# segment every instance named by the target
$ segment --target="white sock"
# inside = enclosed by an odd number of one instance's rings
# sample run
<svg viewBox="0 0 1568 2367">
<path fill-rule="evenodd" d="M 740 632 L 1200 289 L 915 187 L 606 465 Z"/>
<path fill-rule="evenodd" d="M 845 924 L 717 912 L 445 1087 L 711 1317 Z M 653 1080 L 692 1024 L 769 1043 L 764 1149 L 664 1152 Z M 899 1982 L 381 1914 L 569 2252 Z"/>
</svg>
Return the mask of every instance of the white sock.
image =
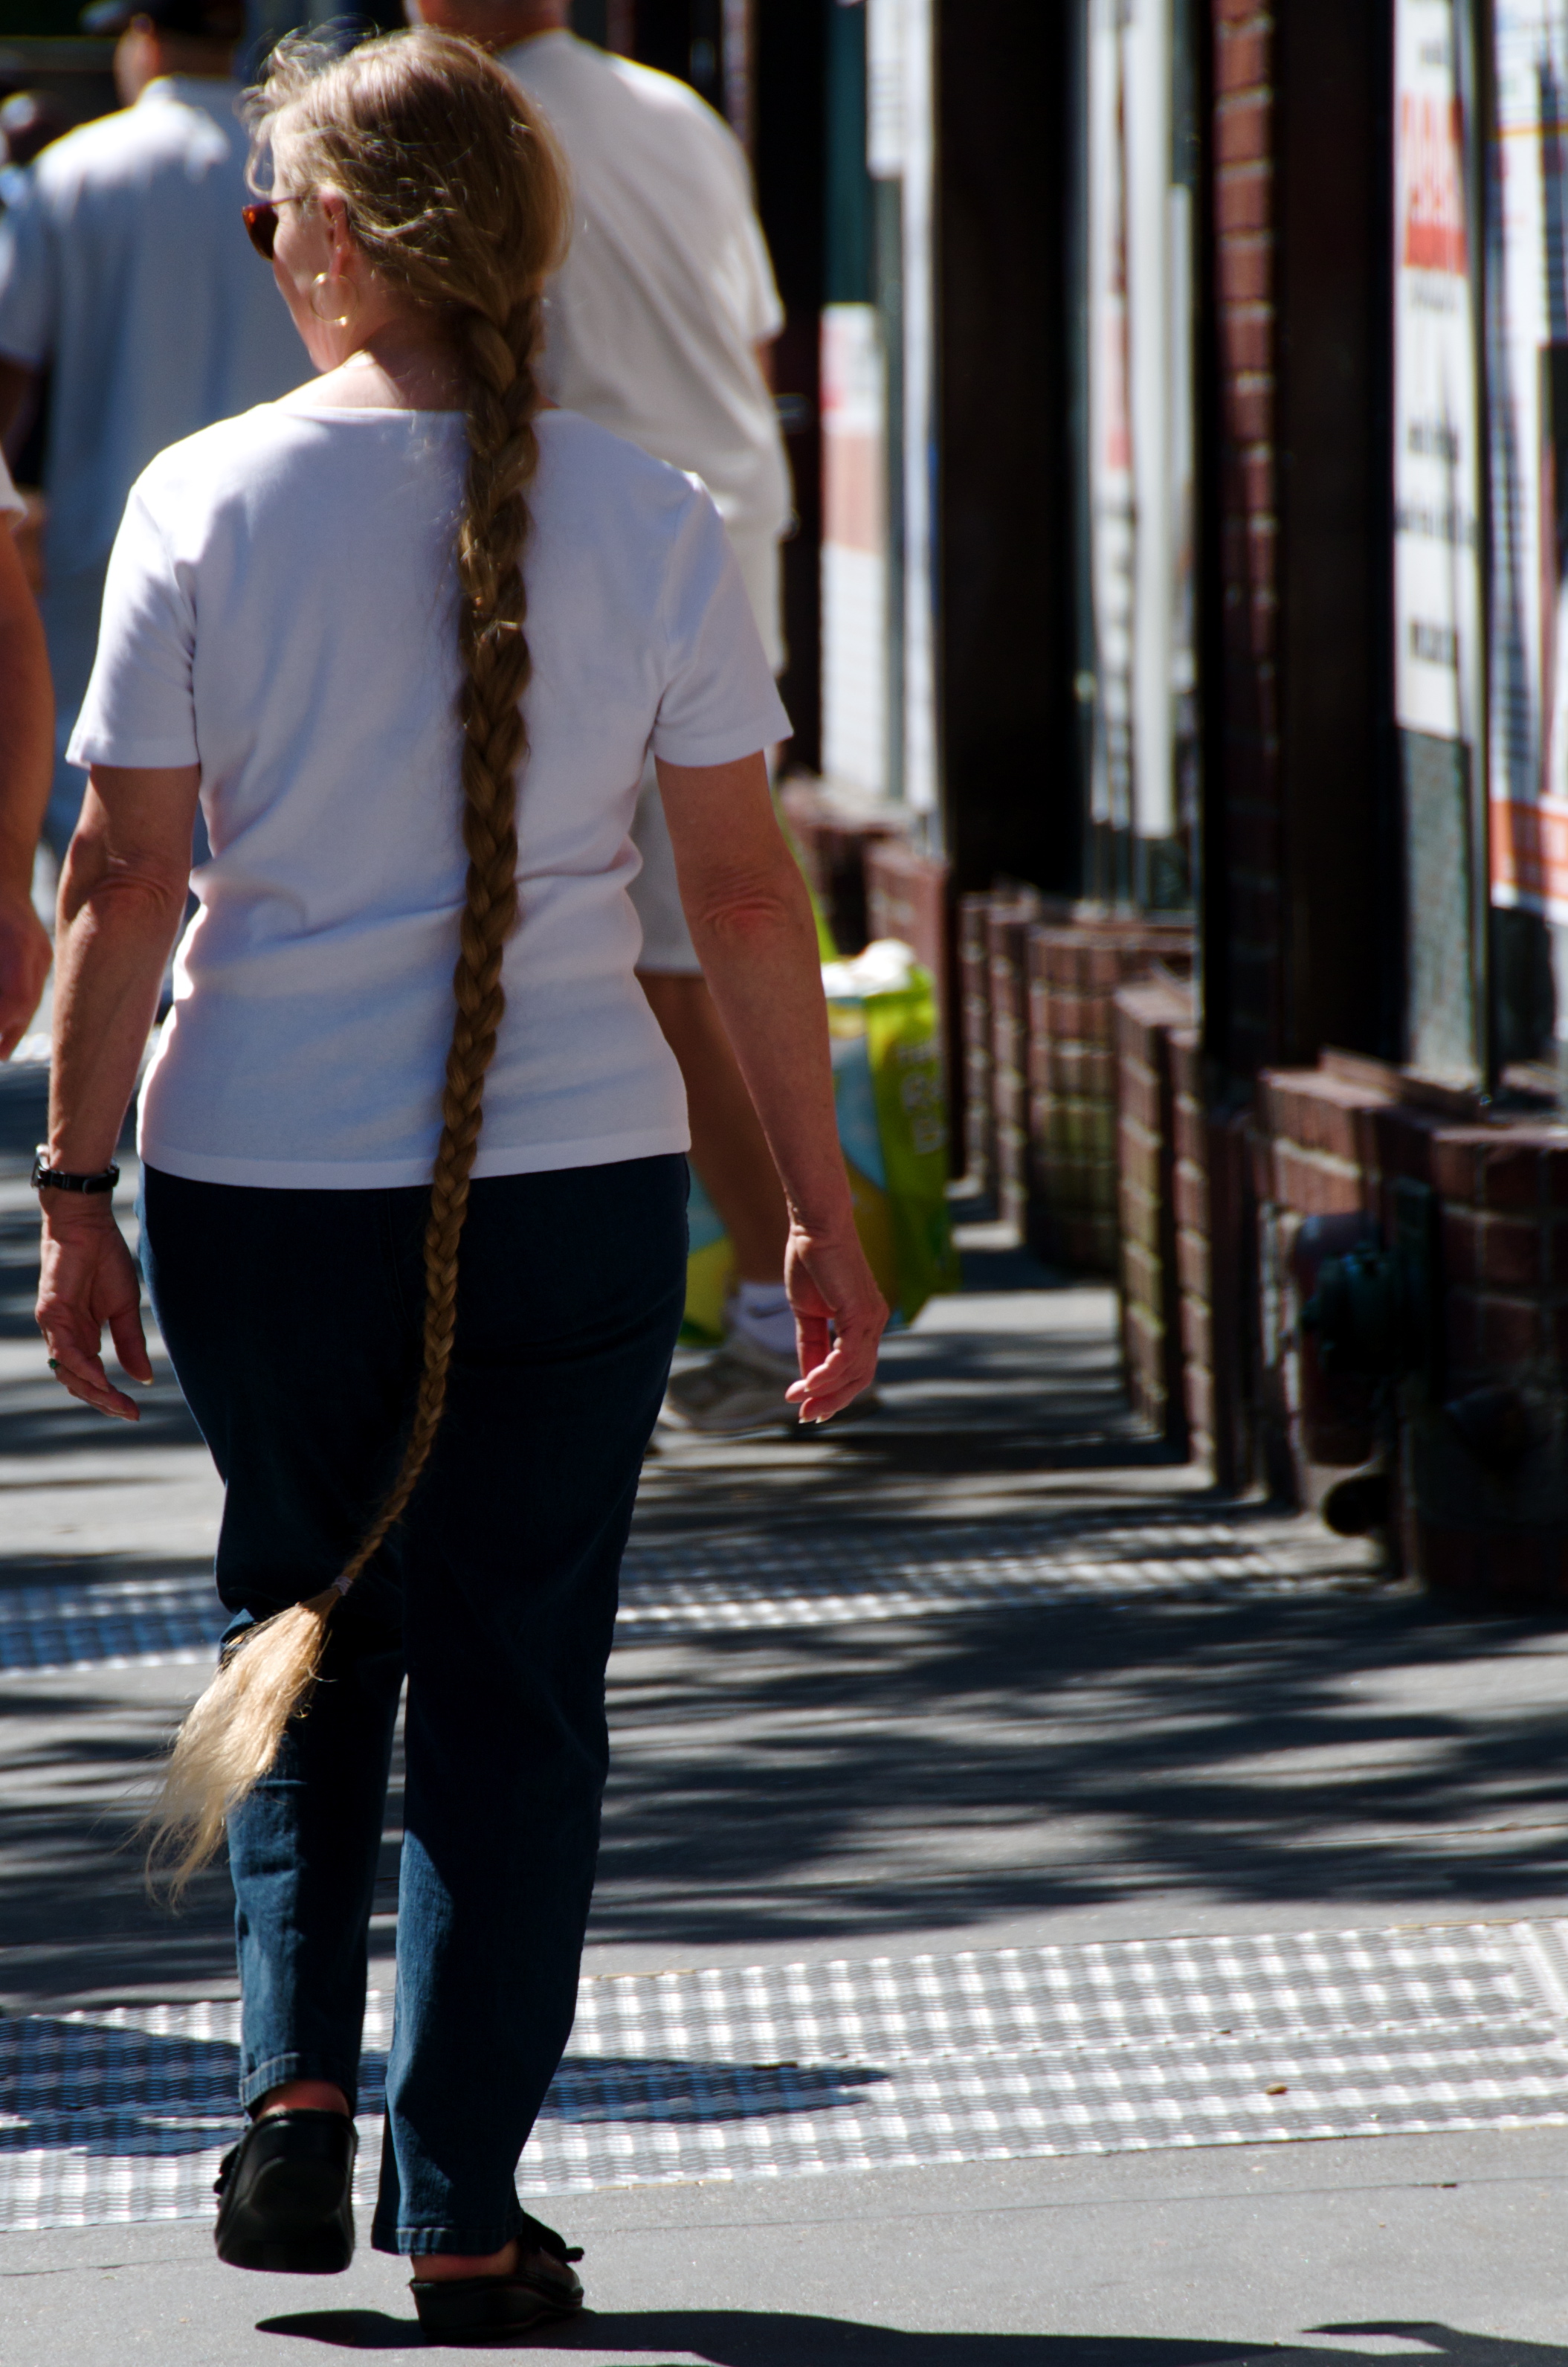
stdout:
<svg viewBox="0 0 1568 2367">
<path fill-rule="evenodd" d="M 761 1283 L 742 1281 L 726 1307 L 731 1328 L 775 1354 L 792 1356 L 795 1353 L 796 1340 L 794 1316 L 783 1284 Z"/>
</svg>

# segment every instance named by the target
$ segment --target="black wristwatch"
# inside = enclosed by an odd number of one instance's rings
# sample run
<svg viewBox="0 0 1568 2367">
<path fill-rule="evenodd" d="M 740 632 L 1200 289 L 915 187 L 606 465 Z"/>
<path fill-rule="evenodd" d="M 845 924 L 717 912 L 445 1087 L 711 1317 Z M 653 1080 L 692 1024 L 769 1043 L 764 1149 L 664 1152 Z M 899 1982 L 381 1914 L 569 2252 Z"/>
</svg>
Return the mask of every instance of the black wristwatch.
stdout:
<svg viewBox="0 0 1568 2367">
<path fill-rule="evenodd" d="M 37 1147 L 30 1180 L 34 1188 L 50 1188 L 85 1195 L 109 1193 L 118 1184 L 120 1170 L 113 1164 L 96 1173 L 77 1173 L 50 1168 L 48 1161 L 48 1145 L 44 1144 Z"/>
</svg>

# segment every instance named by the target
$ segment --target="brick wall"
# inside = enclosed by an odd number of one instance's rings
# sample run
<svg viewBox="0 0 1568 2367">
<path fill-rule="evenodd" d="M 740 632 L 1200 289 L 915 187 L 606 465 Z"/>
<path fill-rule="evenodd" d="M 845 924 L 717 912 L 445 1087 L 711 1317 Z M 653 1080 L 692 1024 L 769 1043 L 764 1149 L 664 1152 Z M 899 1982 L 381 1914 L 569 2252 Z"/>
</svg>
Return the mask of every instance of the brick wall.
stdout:
<svg viewBox="0 0 1568 2367">
<path fill-rule="evenodd" d="M 1278 1054 L 1281 1038 L 1285 925 L 1279 715 L 1279 515 L 1276 436 L 1276 196 L 1273 157 L 1275 25 L 1273 10 L 1252 0 L 1211 0 L 1213 40 L 1213 204 L 1217 459 L 1215 562 L 1221 606 L 1218 682 L 1213 686 L 1211 745 L 1213 840 L 1205 854 L 1212 880 L 1210 967 L 1221 990 L 1212 1016 L 1227 1071 L 1243 1078 Z"/>
<path fill-rule="evenodd" d="M 961 1066 L 955 1102 L 960 1122 L 957 1129 L 965 1176 L 980 1189 L 989 1191 L 994 1178 L 993 1137 L 990 1082 L 991 1049 L 989 948 L 987 928 L 989 896 L 984 893 L 967 893 L 957 899 L 956 960 L 959 1013 L 957 1031 Z"/>
<path fill-rule="evenodd" d="M 989 1082 L 994 1193 L 998 1216 L 1024 1231 L 1028 1214 L 1030 1114 L 1028 1073 L 1029 1020 L 1026 946 L 1032 927 L 1044 907 L 1033 890 L 1010 897 L 995 896 L 989 903 L 987 923 L 990 1039 Z"/>
<path fill-rule="evenodd" d="M 1436 1588 L 1477 1592 L 1501 1603 L 1568 1600 L 1568 1129 L 1545 1123 L 1465 1123 L 1461 1095 L 1443 1100 L 1393 1070 L 1328 1056 L 1320 1070 L 1268 1072 L 1259 1080 L 1258 1121 L 1269 1195 L 1259 1219 L 1276 1294 L 1262 1328 L 1300 1467 L 1299 1292 L 1290 1283 L 1290 1249 L 1304 1217 L 1367 1213 L 1392 1240 L 1399 1179 L 1429 1186 L 1437 1201 L 1440 1352 L 1430 1372 L 1409 1378 L 1399 1390 L 1398 1512 L 1406 1562 Z"/>
<path fill-rule="evenodd" d="M 1029 1156 L 1027 1230 L 1043 1257 L 1078 1271 L 1112 1275 L 1118 1271 L 1115 994 L 1161 964 L 1178 976 L 1191 969 L 1191 934 L 1183 924 L 1083 918 L 1066 924 L 1046 923 L 1030 929 L 1027 938 Z"/>
<path fill-rule="evenodd" d="M 882 838 L 869 841 L 864 849 L 864 888 L 868 932 L 871 939 L 895 939 L 909 946 L 934 980 L 938 1006 L 945 1028 L 953 1012 L 953 955 L 949 894 L 950 866 L 944 861 L 919 853 L 897 839 Z"/>
<path fill-rule="evenodd" d="M 1032 921 L 1046 911 L 1065 916 L 1071 907 L 1060 900 L 1048 903 L 1032 888 L 1002 885 L 991 890 L 964 894 L 957 899 L 956 946 L 958 1011 L 957 1036 L 962 1073 L 956 1100 L 961 1112 L 964 1172 L 971 1181 L 988 1194 L 998 1194 L 1000 1183 L 997 1126 L 996 1024 L 993 1017 L 993 954 L 1001 956 L 1005 981 L 1010 941 L 997 933 L 1015 920 Z M 1005 1014 L 1000 1024 L 1004 1060 L 1009 1071 L 999 1091 L 1010 1122 L 1016 1103 L 1013 1036 Z"/>
<path fill-rule="evenodd" d="M 1168 979 L 1119 989 L 1114 997 L 1121 1324 L 1125 1374 L 1133 1411 L 1172 1447 L 1186 1448 L 1188 1430 L 1182 1378 L 1179 1285 L 1176 1247 L 1174 1092 L 1171 1052 L 1172 1032 L 1191 1033 L 1195 1013 L 1192 991 Z"/>
<path fill-rule="evenodd" d="M 1414 1407 L 1404 1431 L 1403 1469 L 1407 1551 L 1431 1585 L 1521 1603 L 1568 1601 L 1568 1128 L 1544 1125 L 1509 1128 L 1432 1127 L 1411 1159 L 1440 1195 L 1445 1312 L 1441 1405 Z"/>
<path fill-rule="evenodd" d="M 1337 1254 L 1387 1215 L 1382 1172 L 1389 1138 L 1386 1123 L 1398 1105 L 1397 1079 L 1325 1069 L 1268 1072 L 1260 1078 L 1255 1131 L 1261 1294 L 1259 1414 L 1270 1470 L 1281 1493 L 1304 1505 L 1316 1506 L 1330 1482 L 1348 1466 L 1371 1460 L 1380 1444 L 1374 1393 L 1364 1381 L 1332 1378 L 1325 1372 L 1315 1342 L 1303 1342 L 1300 1311 L 1315 1285 L 1319 1245 L 1307 1233 L 1325 1237 L 1326 1253 Z"/>
<path fill-rule="evenodd" d="M 1172 1184 L 1185 1410 L 1191 1453 L 1223 1490 L 1236 1491 L 1252 1483 L 1255 1471 L 1251 1349 L 1257 1328 L 1254 1195 L 1248 1158 L 1249 1110 L 1212 1112 L 1207 1104 L 1201 1033 L 1194 1027 L 1170 1031 L 1174 1161 Z"/>
<path fill-rule="evenodd" d="M 1561 1384 L 1568 1370 L 1568 1132 L 1561 1127 L 1513 1128 L 1501 1143 L 1495 1129 L 1442 1129 L 1430 1144 L 1430 1176 L 1443 1201 L 1442 1253 L 1448 1293 L 1447 1353 L 1449 1388 L 1459 1394 L 1503 1376 L 1529 1387 Z"/>
</svg>

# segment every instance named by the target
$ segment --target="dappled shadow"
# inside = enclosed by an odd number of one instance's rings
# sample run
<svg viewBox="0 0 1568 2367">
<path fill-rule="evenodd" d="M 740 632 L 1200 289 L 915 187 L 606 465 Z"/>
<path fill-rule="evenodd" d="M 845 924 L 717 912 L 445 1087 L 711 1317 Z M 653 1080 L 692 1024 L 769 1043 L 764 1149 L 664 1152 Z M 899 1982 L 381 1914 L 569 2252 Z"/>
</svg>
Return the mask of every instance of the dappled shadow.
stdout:
<svg viewBox="0 0 1568 2367">
<path fill-rule="evenodd" d="M 818 1626 L 693 1628 L 622 1646 L 610 1670 L 615 1752 L 592 1940 L 666 1948 L 828 1944 L 852 1954 L 1017 1920 L 1160 1899 L 1160 1911 L 1299 1917 L 1302 1906 L 1332 1899 L 1336 1918 L 1559 1906 L 1568 1864 L 1568 1781 L 1560 1710 L 1568 1638 L 1551 1621 L 1458 1621 L 1409 1596 L 1313 1594 L 1247 1602 L 1239 1584 L 1225 1601 L 966 1601 L 912 1616 Z M 1224 1505 L 1127 1428 L 1108 1297 L 1041 1292 L 1032 1307 L 1060 1304 L 1058 1329 L 1037 1332 L 993 1299 L 985 1329 L 908 1333 L 888 1353 L 886 1413 L 821 1437 L 670 1448 L 649 1464 L 632 1546 L 678 1579 L 682 1539 L 723 1546 L 742 1577 L 810 1529 L 819 1571 L 840 1542 L 898 1557 L 1026 1553 L 1032 1521 L 1066 1587 L 1077 1559 L 1116 1593 L 1118 1549 L 1137 1559 L 1129 1598 L 1184 1556 L 1211 1554 L 1221 1575 L 1270 1574 L 1279 1524 L 1260 1505 Z M 0 1841 L 0 1905 L 13 1998 L 197 1993 L 232 1981 L 231 1905 L 221 1871 L 204 1877 L 177 1920 L 146 1902 L 130 1839 L 146 1797 L 146 1777 L 199 1672 L 144 1668 L 21 1680 L 3 1694 L 10 1806 Z M 41 1453 L 104 1429 L 20 1385 L 0 1397 L 0 1452 L 39 1433 Z M 394 1907 L 400 1794 L 394 1781 L 376 1899 L 383 1918 Z M 54 1563 L 57 1580 L 145 1572 L 145 1560 Z M 49 1577 L 38 1557 L 0 1569 L 0 1589 Z M 193 1437 L 168 1391 L 164 1434 Z M 384 1921 L 372 1933 L 378 1977 L 392 1938 Z"/>
<path fill-rule="evenodd" d="M 210 1554 L 161 1555 L 91 1551 L 76 1554 L 0 1555 L 0 1624 L 20 1625 L 21 1614 L 14 1597 L 40 1589 L 58 1595 L 64 1609 L 60 1615 L 70 1616 L 77 1590 L 92 1587 L 145 1585 L 173 1580 L 180 1584 L 180 1600 L 200 1601 L 201 1623 L 196 1633 L 180 1637 L 182 1643 L 216 1645 L 229 1616 L 215 1594 Z M 72 1475 L 69 1484 L 73 1492 L 100 1489 L 124 1489 L 138 1485 L 137 1474 L 114 1471 L 99 1477 Z M 84 1658 L 89 1661 L 97 1655 L 85 1648 L 93 1639 L 83 1636 Z M 116 1641 L 107 1649 L 121 1650 L 131 1648 Z M 4 1520 L 4 1494 L 0 1492 L 0 1521 Z"/>
<path fill-rule="evenodd" d="M 1314 2341 L 1309 2346 L 1136 2336 L 918 2331 L 791 2313 L 678 2310 L 584 2314 L 569 2326 L 518 2340 L 517 2348 L 624 2353 L 631 2357 L 694 2356 L 716 2367 L 1247 2367 L 1247 2361 L 1290 2367 L 1363 2367 L 1386 2352 Z M 1318 2335 L 1398 2337 L 1426 2347 L 1423 2354 L 1459 2367 L 1568 2367 L 1568 2347 L 1467 2332 L 1435 2324 L 1392 2322 L 1303 2330 Z M 258 2330 L 342 2348 L 388 2350 L 424 2347 L 425 2339 L 412 2320 L 373 2310 L 328 2308 L 292 2312 L 258 2321 Z"/>
<path fill-rule="evenodd" d="M 0 1686 L 0 1747 L 5 1752 L 6 1812 L 0 1823 L 0 1928 L 6 1937 L 0 1980 L 14 2009 L 62 1999 L 226 1994 L 234 1976 L 233 1899 L 222 1858 L 195 1878 L 177 1913 L 147 1895 L 138 1831 L 153 1791 L 153 1772 L 183 1710 L 206 1680 L 201 1666 L 23 1675 Z M 382 1914 L 395 1903 L 401 1799 L 400 1760 L 389 1795 L 375 1905 Z M 390 1930 L 372 1933 L 373 1954 L 384 1960 L 371 1974 L 389 1982 Z"/>
<path fill-rule="evenodd" d="M 74 2154 L 132 2157 L 175 2156 L 209 2150 L 239 2132 L 240 2048 L 232 2043 L 31 2014 L 0 2021 L 0 2157 L 69 2147 Z M 541 2124 L 586 2128 L 600 2124 L 708 2127 L 726 2121 L 765 2122 L 855 2106 L 892 2076 L 886 2068 L 847 2063 L 780 2065 L 604 2054 L 567 2057 L 538 2113 Z M 386 2056 L 367 2047 L 361 2055 L 358 2110 L 364 2115 L 384 2111 Z"/>
<path fill-rule="evenodd" d="M 660 1939 L 705 1945 L 855 1939 L 857 1954 L 898 1934 L 1124 1901 L 1138 1895 L 1277 1909 L 1330 1898 L 1345 1921 L 1360 1910 L 1560 1902 L 1568 1866 L 1568 1784 L 1560 1702 L 1568 1640 L 1547 1622 L 1456 1623 L 1416 1600 L 1307 1603 L 998 1604 L 874 1627 L 823 1627 L 783 1637 L 726 1634 L 618 1655 L 615 1690 L 616 1743 L 592 1933 L 599 1942 Z"/>
<path fill-rule="evenodd" d="M 931 1484 L 948 1478 L 1012 1478 L 1024 1482 L 1046 1474 L 1169 1467 L 1174 1459 L 1163 1442 L 1141 1434 L 1127 1410 L 1108 1299 L 1100 1325 L 1042 1340 L 1026 1332 L 909 1332 L 886 1342 L 878 1373 L 879 1406 L 870 1413 L 856 1410 L 824 1431 L 788 1430 L 721 1445 L 659 1434 L 660 1452 L 645 1469 L 635 1535 L 653 1536 L 761 1518 L 771 1526 L 852 1520 L 873 1507 L 883 1519 L 921 1519 L 932 1510 Z"/>
<path fill-rule="evenodd" d="M 828 1943 L 852 1955 L 1009 1920 L 1159 1899 L 1162 1919 L 1201 1908 L 1299 1922 L 1302 1907 L 1331 1899 L 1337 1923 L 1398 1915 L 1559 1910 L 1568 1872 L 1568 1769 L 1561 1713 L 1568 1637 L 1548 1620 L 1455 1621 L 1418 1598 L 1371 1595 L 1264 1601 L 967 1603 L 926 1615 L 811 1628 L 687 1631 L 620 1647 L 611 1663 L 613 1764 L 591 1941 L 695 1948 Z M 11 1800 L 0 1841 L 0 1909 L 13 1999 L 200 1992 L 232 1980 L 231 1907 L 221 1871 L 204 1876 L 179 1918 L 146 1901 L 130 1838 L 145 1800 L 149 1769 L 200 1671 L 150 1669 L 21 1679 L 0 1693 Z M 394 1907 L 400 1794 L 395 1780 L 378 1886 L 378 1912 Z M 1152 1561 L 1167 1547 L 1156 1522 L 1138 1547 Z M 1085 1518 L 1086 1537 L 1103 1534 L 1104 1508 Z M 392 1933 L 380 1925 L 372 1942 L 383 1964 Z"/>
</svg>

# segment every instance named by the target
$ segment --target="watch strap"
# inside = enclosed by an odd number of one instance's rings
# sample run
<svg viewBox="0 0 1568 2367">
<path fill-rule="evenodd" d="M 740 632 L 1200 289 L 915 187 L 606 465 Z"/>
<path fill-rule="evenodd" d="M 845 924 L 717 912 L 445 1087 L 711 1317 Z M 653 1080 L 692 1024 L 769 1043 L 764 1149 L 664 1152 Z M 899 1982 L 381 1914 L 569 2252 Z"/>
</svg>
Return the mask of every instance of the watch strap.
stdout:
<svg viewBox="0 0 1568 2367">
<path fill-rule="evenodd" d="M 120 1172 L 118 1166 L 113 1164 L 95 1173 L 80 1173 L 51 1168 L 48 1162 L 48 1145 L 39 1145 L 37 1149 L 30 1180 L 34 1188 L 56 1189 L 81 1195 L 111 1193 L 118 1184 Z"/>
</svg>

